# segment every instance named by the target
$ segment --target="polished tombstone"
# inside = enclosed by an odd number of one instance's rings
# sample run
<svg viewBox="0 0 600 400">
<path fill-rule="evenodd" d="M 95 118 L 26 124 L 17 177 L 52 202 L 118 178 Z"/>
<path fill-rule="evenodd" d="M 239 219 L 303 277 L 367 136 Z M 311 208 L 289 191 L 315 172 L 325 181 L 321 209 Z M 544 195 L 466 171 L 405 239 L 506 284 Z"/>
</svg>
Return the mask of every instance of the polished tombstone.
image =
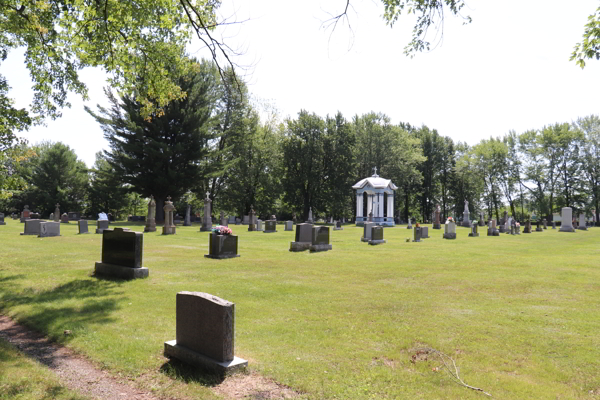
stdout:
<svg viewBox="0 0 600 400">
<path fill-rule="evenodd" d="M 428 227 L 421 226 L 421 239 L 423 239 L 430 238 L 428 234 Z"/>
<path fill-rule="evenodd" d="M 5 220 L 4 222 L 5 217 L 4 213 L 0 213 L 0 225 L 6 225 Z"/>
<path fill-rule="evenodd" d="M 561 225 L 559 231 L 560 232 L 575 232 L 572 221 L 572 209 L 569 207 L 564 207 L 561 211 Z"/>
<path fill-rule="evenodd" d="M 29 210 L 29 206 L 25 204 L 24 209 L 21 213 L 21 215 L 20 222 L 23 223 L 30 218 L 31 211 Z"/>
<path fill-rule="evenodd" d="M 235 304 L 206 293 L 182 291 L 176 295 L 176 339 L 164 343 L 164 355 L 169 358 L 175 358 L 184 362 L 221 375 L 227 374 L 239 369 L 247 368 L 248 362 L 234 355 Z"/>
<path fill-rule="evenodd" d="M 209 236 L 209 254 L 204 256 L 208 258 L 219 259 L 223 259 L 239 257 L 238 252 L 238 236 L 234 235 L 221 235 L 213 232 Z"/>
<path fill-rule="evenodd" d="M 250 215 L 249 216 L 248 231 L 256 231 L 257 229 L 257 223 L 256 214 L 254 210 L 253 211 L 253 206 L 251 205 Z"/>
<path fill-rule="evenodd" d="M 48 222 L 44 221 L 40 223 L 40 232 L 38 236 L 41 237 L 50 237 L 61 236 L 60 233 L 60 223 L 56 222 Z"/>
<path fill-rule="evenodd" d="M 332 245 L 328 242 L 330 242 L 330 234 L 329 227 L 325 226 L 312 226 L 312 238 L 311 245 L 309 248 L 310 252 L 316 252 L 332 250 Z"/>
<path fill-rule="evenodd" d="M 162 234 L 167 235 L 176 234 L 176 227 L 174 223 L 174 215 L 173 215 L 175 208 L 172 201 L 170 196 L 168 196 L 163 208 L 164 212 L 164 225 L 162 229 Z"/>
<path fill-rule="evenodd" d="M 295 252 L 300 251 L 308 250 L 312 243 L 312 229 L 313 225 L 308 223 L 301 223 L 296 225 L 296 230 L 295 241 L 290 243 L 290 247 L 289 251 Z"/>
<path fill-rule="evenodd" d="M 341 220 L 336 220 L 338 221 L 335 221 L 333 230 L 343 230 L 342 224 Z"/>
<path fill-rule="evenodd" d="M 581 213 L 579 217 L 579 225 L 578 229 L 581 230 L 587 230 L 586 222 L 585 218 L 585 214 Z"/>
<path fill-rule="evenodd" d="M 38 219 L 28 219 L 24 221 L 24 232 L 19 234 L 24 235 L 39 235 L 40 231 L 40 225 L 42 221 Z"/>
<path fill-rule="evenodd" d="M 277 229 L 277 221 L 275 220 L 269 220 L 265 221 L 265 228 L 264 233 L 272 233 L 277 232 L 276 227 Z"/>
<path fill-rule="evenodd" d="M 287 231 L 293 231 L 293 221 L 286 221 L 284 225 L 285 226 L 284 230 Z"/>
<path fill-rule="evenodd" d="M 78 234 L 89 234 L 88 227 L 88 221 L 86 220 L 79 220 L 78 223 Z"/>
<path fill-rule="evenodd" d="M 109 221 L 107 220 L 97 220 L 97 227 L 95 233 L 98 234 L 102 234 L 105 229 L 109 229 Z"/>
<path fill-rule="evenodd" d="M 467 235 L 470 237 L 479 237 L 478 229 L 478 225 L 477 224 L 473 224 L 471 228 L 471 232 Z"/>
<path fill-rule="evenodd" d="M 150 197 L 150 201 L 148 203 L 148 208 L 145 229 L 144 227 L 144 232 L 155 232 L 156 230 L 156 223 L 155 219 L 156 209 L 156 203 L 154 198 L 152 194 Z"/>
<path fill-rule="evenodd" d="M 441 229 L 440 216 L 440 208 L 439 204 L 438 204 L 434 213 L 434 218 L 433 229 Z"/>
<path fill-rule="evenodd" d="M 115 228 L 103 230 L 102 251 L 102 261 L 95 264 L 95 274 L 110 276 L 127 279 L 144 278 L 148 277 L 149 270 L 143 266 L 142 260 L 143 252 L 143 233 L 132 231 L 126 228 Z"/>
<path fill-rule="evenodd" d="M 444 239 L 456 239 L 456 224 L 453 222 L 455 221 L 447 220 L 445 224 L 445 230 L 443 236 Z"/>
<path fill-rule="evenodd" d="M 422 229 L 420 226 L 416 226 L 414 229 L 414 235 L 413 242 L 421 242 L 421 235 Z"/>
<path fill-rule="evenodd" d="M 386 243 L 386 240 L 384 240 L 384 228 L 381 226 L 377 226 L 376 227 L 374 223 L 372 223 L 373 225 L 370 229 L 371 233 L 370 234 L 370 239 L 368 242 L 369 245 L 376 245 Z"/>
<path fill-rule="evenodd" d="M 365 242 L 369 242 L 372 238 L 372 228 L 376 226 L 375 223 L 371 222 L 365 222 L 363 228 L 363 236 L 361 237 L 361 241 Z"/>
</svg>

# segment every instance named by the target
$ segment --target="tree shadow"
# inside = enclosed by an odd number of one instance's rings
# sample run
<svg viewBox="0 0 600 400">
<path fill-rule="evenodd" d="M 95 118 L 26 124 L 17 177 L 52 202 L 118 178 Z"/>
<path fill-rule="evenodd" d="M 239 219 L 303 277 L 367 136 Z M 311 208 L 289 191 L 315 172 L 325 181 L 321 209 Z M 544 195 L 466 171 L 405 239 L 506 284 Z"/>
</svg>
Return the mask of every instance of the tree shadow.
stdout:
<svg viewBox="0 0 600 400">
<path fill-rule="evenodd" d="M 226 375 L 217 373 L 202 369 L 198 367 L 187 364 L 176 359 L 171 359 L 160 367 L 159 371 L 172 379 L 189 383 L 193 382 L 208 387 L 213 387 L 222 383 L 225 379 Z"/>
</svg>

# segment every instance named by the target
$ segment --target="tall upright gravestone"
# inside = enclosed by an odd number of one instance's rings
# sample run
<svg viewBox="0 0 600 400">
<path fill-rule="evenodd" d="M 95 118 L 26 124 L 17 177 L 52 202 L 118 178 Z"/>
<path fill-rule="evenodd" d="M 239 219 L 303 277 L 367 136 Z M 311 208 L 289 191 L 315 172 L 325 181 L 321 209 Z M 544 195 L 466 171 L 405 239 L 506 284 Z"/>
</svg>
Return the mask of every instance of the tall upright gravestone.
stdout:
<svg viewBox="0 0 600 400">
<path fill-rule="evenodd" d="M 126 228 L 115 228 L 103 230 L 102 251 L 102 261 L 95 264 L 95 274 L 110 276 L 127 279 L 144 278 L 148 277 L 149 272 L 148 268 L 144 267 L 142 262 L 143 250 L 143 233 L 131 231 Z"/>
<path fill-rule="evenodd" d="M 155 232 L 156 230 L 156 222 L 155 218 L 156 212 L 156 203 L 154 198 L 151 194 L 150 199 L 150 200 L 148 204 L 148 208 L 146 225 L 144 229 L 144 232 Z"/>
<path fill-rule="evenodd" d="M 191 226 L 191 205 L 189 204 L 187 204 L 186 210 L 186 214 L 184 220 L 183 226 Z"/>
<path fill-rule="evenodd" d="M 162 235 L 167 235 L 176 234 L 176 227 L 174 223 L 174 212 L 175 208 L 171 200 L 171 196 L 168 196 L 163 208 L 164 212 L 164 225 L 162 231 Z"/>
<path fill-rule="evenodd" d="M 250 215 L 249 216 L 249 220 L 248 231 L 256 231 L 257 229 L 256 223 L 257 225 L 256 214 L 254 210 L 253 211 L 253 206 L 251 205 Z"/>
<path fill-rule="evenodd" d="M 463 219 L 462 226 L 465 227 L 470 227 L 471 225 L 469 217 L 470 215 L 468 205 L 469 203 L 466 199 L 465 202 L 465 206 L 463 214 Z"/>
<path fill-rule="evenodd" d="M 585 214 L 581 213 L 579 217 L 579 224 L 578 229 L 581 230 L 587 230 L 586 222 L 585 218 Z"/>
<path fill-rule="evenodd" d="M 561 226 L 559 230 L 559 232 L 575 232 L 572 222 L 572 209 L 569 207 L 564 207 L 561 211 Z"/>
<path fill-rule="evenodd" d="M 6 225 L 5 220 L 4 222 L 5 217 L 4 213 L 0 213 L 0 225 Z"/>
<path fill-rule="evenodd" d="M 481 227 L 485 226 L 484 214 L 483 211 L 480 211 L 480 213 L 479 226 Z"/>
<path fill-rule="evenodd" d="M 54 212 L 53 214 L 53 218 L 54 222 L 59 222 L 60 220 L 60 205 L 58 202 L 55 207 L 56 207 Z"/>
<path fill-rule="evenodd" d="M 445 231 L 443 235 L 444 240 L 445 239 L 456 239 L 456 225 L 454 221 L 450 219 L 446 221 L 445 226 Z"/>
<path fill-rule="evenodd" d="M 200 230 L 202 232 L 211 231 L 212 229 L 211 205 L 212 201 L 209 196 L 209 192 L 206 193 L 206 197 L 204 200 L 204 213 L 202 221 L 202 226 Z"/>
<path fill-rule="evenodd" d="M 249 362 L 234 355 L 235 304 L 207 293 L 182 291 L 176 295 L 176 339 L 164 343 L 164 356 L 171 358 L 175 358 L 187 363 L 218 374 L 223 375 L 247 366 Z"/>
<path fill-rule="evenodd" d="M 372 238 L 372 228 L 376 226 L 376 224 L 372 222 L 365 222 L 363 228 L 363 236 L 361 237 L 361 241 L 364 242 L 368 242 L 373 239 Z"/>
<path fill-rule="evenodd" d="M 20 222 L 24 223 L 27 219 L 30 219 L 30 216 L 31 212 L 28 205 L 26 205 L 25 204 L 24 209 L 21 214 L 21 217 Z"/>
<path fill-rule="evenodd" d="M 441 229 L 440 216 L 440 208 L 439 203 L 436 207 L 435 213 L 434 214 L 434 218 L 433 229 Z"/>
</svg>

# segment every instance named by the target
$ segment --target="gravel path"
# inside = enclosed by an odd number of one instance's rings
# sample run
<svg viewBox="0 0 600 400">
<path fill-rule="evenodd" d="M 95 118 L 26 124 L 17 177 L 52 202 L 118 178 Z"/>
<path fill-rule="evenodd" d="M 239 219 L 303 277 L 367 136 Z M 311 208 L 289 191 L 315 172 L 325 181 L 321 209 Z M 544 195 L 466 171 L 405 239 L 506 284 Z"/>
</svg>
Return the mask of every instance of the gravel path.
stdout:
<svg viewBox="0 0 600 400">
<path fill-rule="evenodd" d="M 6 316 L 0 315 L 0 337 L 7 341 L 27 355 L 52 369 L 58 376 L 63 385 L 90 397 L 105 400 L 158 400 L 158 398 L 149 393 L 142 391 L 128 384 L 120 382 L 108 373 L 97 368 L 91 363 L 67 348 L 51 342 L 43 336 L 16 323 Z"/>
</svg>

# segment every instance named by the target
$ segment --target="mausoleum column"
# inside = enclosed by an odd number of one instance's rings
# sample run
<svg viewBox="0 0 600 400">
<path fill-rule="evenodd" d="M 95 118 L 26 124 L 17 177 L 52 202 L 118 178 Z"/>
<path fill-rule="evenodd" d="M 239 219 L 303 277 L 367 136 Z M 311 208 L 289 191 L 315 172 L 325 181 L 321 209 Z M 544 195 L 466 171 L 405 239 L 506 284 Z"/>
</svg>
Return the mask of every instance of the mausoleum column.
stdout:
<svg viewBox="0 0 600 400">
<path fill-rule="evenodd" d="M 377 194 L 378 198 L 378 217 L 383 217 L 384 215 L 384 203 L 383 192 L 382 194 L 381 192 Z"/>
<path fill-rule="evenodd" d="M 357 218 L 362 217 L 364 216 L 362 215 L 363 209 L 363 194 L 357 192 L 356 202 L 357 210 L 357 215 L 356 213 Z"/>
<path fill-rule="evenodd" d="M 392 194 L 388 194 L 387 199 L 387 216 L 391 218 L 395 217 L 394 216 L 393 214 L 394 204 L 394 195 Z"/>
<path fill-rule="evenodd" d="M 370 214 L 373 206 L 372 204 L 373 202 L 373 196 L 372 194 L 368 194 L 367 210 L 367 214 Z"/>
</svg>

